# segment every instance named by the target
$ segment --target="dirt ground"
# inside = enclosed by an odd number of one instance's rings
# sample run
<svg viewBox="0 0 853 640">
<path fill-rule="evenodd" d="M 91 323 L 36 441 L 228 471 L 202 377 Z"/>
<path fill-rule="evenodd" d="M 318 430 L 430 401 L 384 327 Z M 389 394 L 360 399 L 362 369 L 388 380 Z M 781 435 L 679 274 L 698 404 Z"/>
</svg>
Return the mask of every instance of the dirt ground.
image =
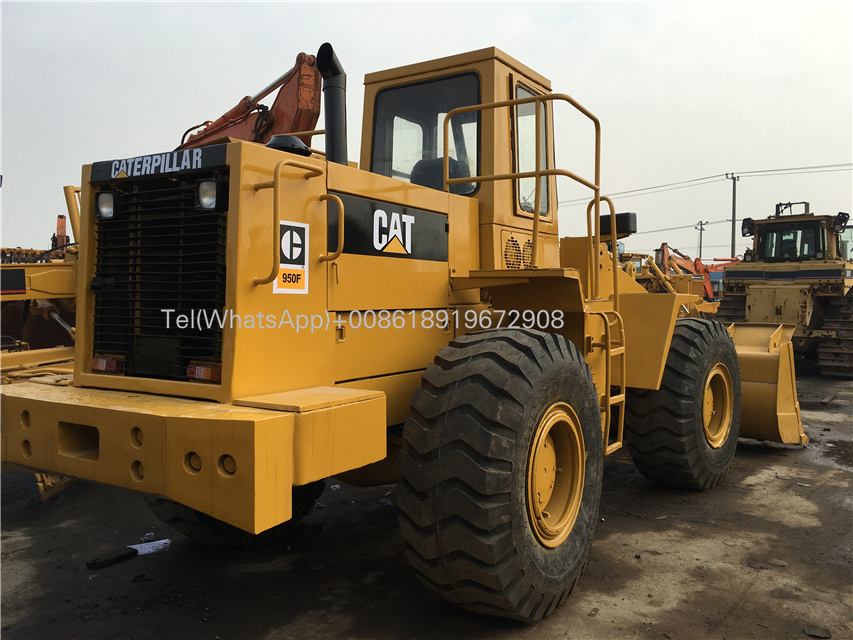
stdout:
<svg viewBox="0 0 853 640">
<path fill-rule="evenodd" d="M 318 506 L 296 528 L 290 538 L 258 550 L 226 550 L 197 545 L 161 524 L 133 492 L 79 481 L 50 501 L 40 503 L 32 475 L 2 474 L 2 638 L 7 639 L 80 639 L 125 640 L 210 638 L 259 640 L 292 638 L 461 639 L 599 639 L 646 638 L 659 640 L 853 638 L 853 383 L 800 376 L 799 389 L 806 432 L 811 441 L 805 448 L 741 441 L 728 478 L 718 488 L 706 493 L 680 492 L 651 486 L 634 468 L 625 451 L 607 458 L 601 513 L 586 572 L 568 602 L 546 621 L 529 626 L 467 613 L 435 599 L 417 581 L 407 566 L 398 535 L 393 486 L 358 490 L 331 480 Z M 119 552 L 148 534 L 173 540 L 168 549 L 98 570 L 87 570 L 85 562 Z"/>
</svg>

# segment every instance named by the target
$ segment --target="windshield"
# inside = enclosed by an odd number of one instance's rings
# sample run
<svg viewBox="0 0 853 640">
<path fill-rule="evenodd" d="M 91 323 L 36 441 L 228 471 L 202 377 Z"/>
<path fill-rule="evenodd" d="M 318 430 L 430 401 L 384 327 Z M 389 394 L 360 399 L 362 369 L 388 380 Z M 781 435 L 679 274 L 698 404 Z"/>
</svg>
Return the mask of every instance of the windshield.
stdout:
<svg viewBox="0 0 853 640">
<path fill-rule="evenodd" d="M 758 251 L 759 258 L 767 262 L 782 261 L 798 261 L 816 259 L 817 252 L 825 252 L 825 246 L 824 232 L 820 225 L 816 224 L 787 226 L 780 225 L 762 229 L 760 233 Z"/>
<path fill-rule="evenodd" d="M 377 94 L 371 164 L 372 172 L 439 190 L 443 189 L 443 156 L 444 152 L 443 125 L 446 114 L 454 108 L 479 104 L 480 100 L 479 76 L 474 73 L 467 73 L 383 90 Z M 449 133 L 449 178 L 463 178 L 477 175 L 479 171 L 479 113 L 458 114 L 451 119 Z M 450 186 L 453 193 L 470 194 L 476 191 L 476 183 L 462 183 Z"/>
</svg>

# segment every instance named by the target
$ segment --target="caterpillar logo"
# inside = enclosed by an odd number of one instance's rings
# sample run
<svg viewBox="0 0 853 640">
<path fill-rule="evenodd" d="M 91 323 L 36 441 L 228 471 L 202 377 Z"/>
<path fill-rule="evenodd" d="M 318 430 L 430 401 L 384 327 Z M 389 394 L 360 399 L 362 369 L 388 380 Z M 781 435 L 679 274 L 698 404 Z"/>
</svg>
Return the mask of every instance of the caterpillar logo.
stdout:
<svg viewBox="0 0 853 640">
<path fill-rule="evenodd" d="M 413 215 L 391 212 L 390 216 L 384 210 L 376 209 L 373 215 L 373 245 L 376 250 L 390 253 L 410 255 L 412 251 L 412 230 L 415 220 Z"/>
<path fill-rule="evenodd" d="M 308 276 L 307 265 L 309 228 L 307 224 L 284 221 L 280 221 L 279 232 L 279 269 L 273 290 L 275 293 L 308 294 Z"/>
<path fill-rule="evenodd" d="M 111 161 L 111 178 L 122 178 L 155 175 L 173 172 L 198 169 L 202 167 L 202 149 L 197 148 L 180 152 L 174 152 Z"/>
<path fill-rule="evenodd" d="M 343 253 L 391 259 L 440 261 L 446 262 L 448 258 L 448 244 L 449 222 L 446 214 L 344 193 L 337 193 L 345 206 Z M 336 204 L 330 202 L 327 216 L 326 241 L 328 253 L 336 251 L 339 231 Z"/>
<path fill-rule="evenodd" d="M 200 148 L 196 148 L 107 161 L 97 162 L 92 165 L 91 182 L 97 182 L 162 175 L 221 167 L 226 165 L 226 144 L 221 144 Z"/>
</svg>

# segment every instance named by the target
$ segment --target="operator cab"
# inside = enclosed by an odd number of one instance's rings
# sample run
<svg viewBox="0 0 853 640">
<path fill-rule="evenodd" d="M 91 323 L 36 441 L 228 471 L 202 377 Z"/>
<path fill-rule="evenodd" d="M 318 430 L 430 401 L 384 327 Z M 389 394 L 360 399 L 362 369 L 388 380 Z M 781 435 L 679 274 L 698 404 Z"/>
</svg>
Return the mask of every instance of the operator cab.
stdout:
<svg viewBox="0 0 853 640">
<path fill-rule="evenodd" d="M 808 201 L 797 203 L 781 203 L 776 205 L 776 214 L 766 220 L 758 221 L 749 218 L 743 219 L 742 236 L 755 236 L 754 249 L 748 249 L 744 256 L 745 262 L 796 262 L 844 258 L 847 251 L 842 238 L 842 234 L 849 219 L 849 214 L 840 212 L 835 216 L 816 216 L 810 212 Z M 782 214 L 787 210 L 791 210 L 794 205 L 804 205 L 804 212 L 783 218 Z"/>
<path fill-rule="evenodd" d="M 494 47 L 366 75 L 365 79 L 364 128 L 359 166 L 377 174 L 444 192 L 445 119 L 453 109 L 472 108 L 452 116 L 447 123 L 448 180 L 450 194 L 474 197 L 478 202 L 481 269 L 525 268 L 533 262 L 533 234 L 536 187 L 537 147 L 540 170 L 554 169 L 552 105 L 547 101 L 531 102 L 510 107 L 476 109 L 480 105 L 545 96 L 552 92 L 549 80 Z M 560 265 L 556 209 L 556 180 L 552 174 L 540 178 L 537 265 L 556 267 Z M 508 174 L 527 174 L 508 179 Z M 537 146 L 537 120 L 540 142 Z"/>
</svg>

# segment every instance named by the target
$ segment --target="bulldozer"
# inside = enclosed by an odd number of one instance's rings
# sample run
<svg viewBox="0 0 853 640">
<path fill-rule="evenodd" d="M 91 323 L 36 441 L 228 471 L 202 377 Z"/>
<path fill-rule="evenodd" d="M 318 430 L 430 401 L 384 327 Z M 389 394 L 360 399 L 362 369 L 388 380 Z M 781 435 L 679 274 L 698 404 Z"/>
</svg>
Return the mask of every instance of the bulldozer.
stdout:
<svg viewBox="0 0 853 640">
<path fill-rule="evenodd" d="M 702 298 L 690 293 L 648 291 L 618 266 L 616 238 L 637 231 L 635 214 L 617 214 L 613 202 L 601 194 L 601 122 L 569 94 L 552 92 L 549 80 L 495 47 L 367 74 L 360 162 L 349 162 L 346 129 L 346 73 L 328 42 L 315 56 L 325 102 L 325 151 L 309 149 L 300 130 L 262 142 L 217 139 L 177 151 L 95 162 L 83 166 L 74 371 L 62 384 L 21 383 L 2 387 L 2 460 L 6 462 L 137 490 L 161 519 L 192 538 L 213 543 L 247 544 L 285 532 L 309 510 L 329 477 L 364 486 L 397 483 L 399 525 L 409 561 L 419 579 L 438 596 L 472 611 L 527 621 L 544 619 L 566 599 L 582 573 L 598 519 L 604 457 L 626 446 L 639 471 L 654 482 L 694 490 L 711 489 L 725 478 L 740 436 L 804 445 L 793 369 L 790 330 L 786 325 L 731 326 L 682 314 Z M 592 134 L 590 174 L 557 167 L 553 123 L 557 104 L 585 119 Z M 556 178 L 582 185 L 589 193 L 585 236 L 559 238 Z"/>
<path fill-rule="evenodd" d="M 722 322 L 753 323 L 779 322 L 794 325 L 793 346 L 796 357 L 816 363 L 822 375 L 853 378 L 853 243 L 844 239 L 850 214 L 842 211 L 833 216 L 811 213 L 809 202 L 777 203 L 774 214 L 765 219 L 745 218 L 742 223 L 742 236 L 752 238 L 753 245 L 745 251 L 743 262 L 724 268 L 723 297 L 716 318 Z M 793 213 L 796 206 L 802 206 L 801 213 Z"/>
</svg>

